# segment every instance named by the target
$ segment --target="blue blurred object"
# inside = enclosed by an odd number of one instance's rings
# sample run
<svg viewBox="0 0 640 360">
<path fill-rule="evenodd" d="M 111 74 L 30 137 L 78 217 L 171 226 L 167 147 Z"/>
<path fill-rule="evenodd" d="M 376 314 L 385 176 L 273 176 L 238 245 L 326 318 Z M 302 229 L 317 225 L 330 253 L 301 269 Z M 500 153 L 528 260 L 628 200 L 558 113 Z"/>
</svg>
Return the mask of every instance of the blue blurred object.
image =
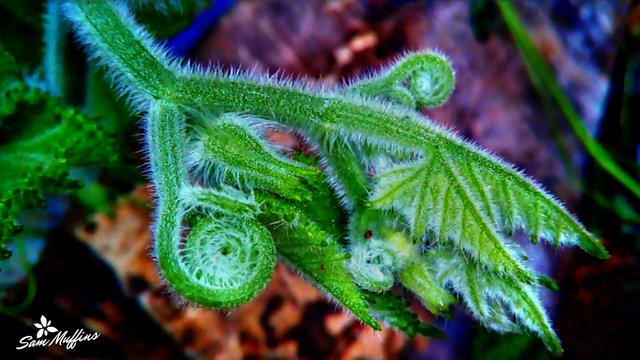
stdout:
<svg viewBox="0 0 640 360">
<path fill-rule="evenodd" d="M 187 56 L 189 53 L 198 43 L 212 26 L 234 6 L 236 2 L 235 0 L 214 0 L 211 6 L 206 9 L 196 17 L 189 27 L 168 40 L 167 47 L 173 55 L 181 57 Z"/>
<path fill-rule="evenodd" d="M 49 195 L 45 197 L 47 201 L 47 208 L 28 211 L 21 216 L 21 221 L 25 226 L 25 231 L 16 238 L 14 242 L 9 245 L 14 255 L 2 264 L 0 268 L 0 301 L 5 290 L 21 280 L 28 275 L 31 267 L 39 261 L 40 255 L 44 247 L 47 240 L 45 234 L 48 231 L 59 225 L 62 221 L 70 205 L 69 200 L 67 195 Z"/>
<path fill-rule="evenodd" d="M 550 9 L 550 13 L 553 18 L 566 27 L 572 29 L 578 28 L 581 24 L 581 19 L 579 15 L 579 10 L 578 6 L 569 0 L 556 0 L 551 3 Z"/>
<path fill-rule="evenodd" d="M 9 246 L 13 253 L 12 257 L 3 262 L 0 272 L 0 300 L 2 300 L 7 289 L 8 289 L 26 277 L 31 267 L 39 261 L 41 253 L 45 245 L 46 239 L 40 236 L 26 236 L 20 233 L 16 238 Z"/>
</svg>

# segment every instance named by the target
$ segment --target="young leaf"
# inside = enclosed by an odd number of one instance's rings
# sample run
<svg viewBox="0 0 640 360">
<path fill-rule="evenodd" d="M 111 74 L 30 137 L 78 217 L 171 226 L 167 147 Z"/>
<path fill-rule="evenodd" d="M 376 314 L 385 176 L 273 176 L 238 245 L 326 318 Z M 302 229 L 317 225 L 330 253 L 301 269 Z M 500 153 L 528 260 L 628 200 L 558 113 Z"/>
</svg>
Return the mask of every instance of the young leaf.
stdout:
<svg viewBox="0 0 640 360">
<path fill-rule="evenodd" d="M 391 243 L 378 239 L 367 239 L 369 240 L 352 241 L 349 250 L 351 257 L 348 263 L 348 269 L 356 282 L 361 288 L 377 293 L 389 290 L 394 285 L 394 273 L 400 262 Z"/>
<path fill-rule="evenodd" d="M 387 70 L 383 70 L 371 78 L 361 80 L 349 86 L 346 90 L 353 93 L 378 97 L 413 108 L 435 107 L 443 104 L 453 92 L 455 84 L 455 75 L 453 69 L 445 56 L 434 52 L 427 52 L 423 53 L 406 54 L 390 66 Z"/>
<path fill-rule="evenodd" d="M 259 206 L 254 199 L 250 197 L 238 190 L 229 186 L 221 186 L 219 190 L 210 189 L 198 186 L 184 185 L 181 189 L 180 197 L 184 203 L 191 207 L 186 209 L 188 212 L 197 208 L 205 212 L 211 213 L 222 213 L 233 216 L 253 218 L 259 213 Z"/>
<path fill-rule="evenodd" d="M 438 282 L 449 284 L 462 298 L 473 315 L 481 321 L 488 327 L 500 331 L 515 331 L 518 327 L 514 326 L 514 320 L 524 327 L 538 334 L 549 349 L 556 354 L 561 354 L 563 350 L 544 309 L 538 299 L 539 295 L 533 285 L 526 284 L 519 282 L 513 278 L 501 276 L 484 268 L 481 264 L 471 259 L 464 258 L 451 249 L 446 247 L 430 250 L 426 255 L 427 261 L 434 265 Z"/>
<path fill-rule="evenodd" d="M 596 256 L 604 258 L 609 255 L 596 238 L 588 232 L 555 200 L 531 181 L 522 177 L 496 159 L 492 159 L 463 146 L 455 146 L 445 143 L 436 143 L 422 159 L 413 163 L 403 164 L 384 171 L 378 177 L 378 183 L 370 202 L 376 207 L 381 208 L 393 207 L 404 214 L 416 236 L 421 236 L 425 228 L 436 233 L 441 240 L 453 242 L 487 266 L 507 274 L 514 275 L 526 282 L 532 282 L 530 273 L 515 256 L 503 234 L 521 228 L 529 232 L 533 240 L 542 239 L 551 241 L 556 245 L 576 244 Z"/>
<path fill-rule="evenodd" d="M 326 232 L 314 221 L 308 218 L 297 208 L 279 201 L 264 199 L 264 213 L 259 218 L 264 222 L 278 224 L 271 230 L 279 253 L 294 269 L 301 273 L 366 324 L 377 330 L 381 329 L 370 313 L 364 294 L 358 287 L 346 268 L 346 260 L 351 256 L 343 250 L 332 236 Z"/>
<path fill-rule="evenodd" d="M 272 145 L 263 140 L 257 132 L 250 127 L 252 119 L 231 114 L 224 114 L 216 118 L 207 117 L 206 122 L 195 126 L 189 151 L 189 158 L 193 168 L 201 168 L 205 179 L 214 178 L 213 183 L 228 183 L 228 175 L 240 185 L 246 185 L 250 188 L 256 187 L 274 192 L 291 199 L 300 199 L 307 191 L 302 184 L 300 178 L 305 176 L 318 174 L 318 170 L 314 168 L 291 160 L 275 152 Z"/>
<path fill-rule="evenodd" d="M 433 230 L 441 241 L 452 242 L 462 250 L 478 258 L 481 262 L 498 271 L 512 275 L 529 282 L 531 277 L 528 271 L 505 245 L 504 240 L 484 210 L 485 205 L 491 208 L 493 204 L 480 202 L 472 194 L 466 179 L 459 175 L 460 170 L 448 156 L 434 151 L 430 156 L 417 162 L 395 167 L 384 172 L 379 176 L 378 185 L 371 199 L 372 205 L 376 208 L 392 207 L 405 215 L 411 227 L 414 237 L 421 237 L 427 229 Z"/>
<path fill-rule="evenodd" d="M 438 316 L 442 315 L 448 318 L 453 317 L 448 307 L 457 302 L 456 298 L 444 287 L 444 283 L 438 281 L 433 266 L 428 264 L 425 258 L 421 256 L 409 260 L 408 264 L 403 267 L 399 274 L 399 280 L 402 285 L 417 295 L 430 312 Z"/>
<path fill-rule="evenodd" d="M 264 290 L 274 271 L 276 260 L 276 253 L 273 241 L 267 229 L 253 219 L 241 218 L 230 216 L 200 216 L 195 219 L 189 234 L 181 245 L 177 255 L 178 264 L 183 270 L 180 274 L 185 276 L 178 282 L 174 276 L 172 284 L 181 295 L 199 304 L 217 308 L 228 308 L 235 307 L 252 299 Z"/>
<path fill-rule="evenodd" d="M 388 325 L 411 336 L 421 335 L 426 337 L 441 338 L 446 338 L 446 333 L 440 329 L 432 325 L 423 323 L 415 313 L 410 310 L 410 303 L 406 300 L 390 291 L 379 293 L 365 291 L 366 298 L 370 305 L 374 315 Z"/>
</svg>

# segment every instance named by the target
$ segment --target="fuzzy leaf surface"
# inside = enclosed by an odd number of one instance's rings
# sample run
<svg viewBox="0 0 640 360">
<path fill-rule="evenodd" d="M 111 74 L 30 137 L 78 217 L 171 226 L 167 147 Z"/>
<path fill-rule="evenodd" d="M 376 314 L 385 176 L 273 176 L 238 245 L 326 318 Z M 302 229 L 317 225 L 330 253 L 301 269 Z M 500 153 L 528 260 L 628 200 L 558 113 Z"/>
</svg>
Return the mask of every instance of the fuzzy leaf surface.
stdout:
<svg viewBox="0 0 640 360">
<path fill-rule="evenodd" d="M 294 268 L 315 284 L 366 324 L 377 330 L 381 329 L 369 311 L 364 292 L 360 290 L 346 268 L 346 261 L 351 257 L 339 244 L 332 235 L 324 230 L 318 223 L 307 217 L 297 207 L 279 202 L 264 202 L 264 212 L 261 218 L 262 222 L 271 222 L 277 226 L 272 226 L 272 232 L 278 253 Z"/>
<path fill-rule="evenodd" d="M 427 229 L 436 234 L 438 240 L 452 243 L 488 267 L 527 282 L 533 281 L 530 272 L 517 258 L 514 244 L 507 241 L 505 234 L 520 228 L 529 232 L 533 241 L 544 239 L 556 245 L 576 244 L 597 257 L 606 257 L 607 253 L 597 239 L 589 233 L 555 200 L 536 185 L 515 172 L 510 173 L 500 161 L 477 157 L 473 152 L 457 147 L 435 146 L 419 161 L 397 165 L 380 173 L 371 201 L 375 208 L 394 208 L 405 215 L 414 237 L 423 237 Z"/>
<path fill-rule="evenodd" d="M 460 294 L 471 313 L 487 327 L 500 332 L 518 332 L 521 327 L 539 335 L 549 350 L 556 354 L 563 352 L 560 342 L 539 299 L 539 293 L 535 285 L 525 284 L 515 279 L 498 275 L 494 272 L 488 271 L 479 263 L 461 256 L 446 246 L 429 252 L 425 260 L 434 265 L 437 276 L 439 282 L 450 285 L 456 293 Z"/>
<path fill-rule="evenodd" d="M 427 337 L 442 338 L 446 338 L 446 333 L 440 329 L 432 325 L 423 323 L 414 312 L 410 308 L 410 303 L 405 299 L 390 291 L 382 293 L 365 292 L 368 301 L 374 314 L 386 324 L 411 336 L 421 335 Z"/>
</svg>

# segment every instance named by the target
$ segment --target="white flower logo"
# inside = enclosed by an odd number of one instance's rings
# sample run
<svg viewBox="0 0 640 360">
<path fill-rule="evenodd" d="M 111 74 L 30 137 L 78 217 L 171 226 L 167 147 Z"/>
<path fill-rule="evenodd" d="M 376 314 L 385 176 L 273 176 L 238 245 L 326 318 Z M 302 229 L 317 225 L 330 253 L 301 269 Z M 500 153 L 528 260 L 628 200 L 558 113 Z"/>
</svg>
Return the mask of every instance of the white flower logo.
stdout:
<svg viewBox="0 0 640 360">
<path fill-rule="evenodd" d="M 51 326 L 51 321 L 46 319 L 45 315 L 41 315 L 40 323 L 34 323 L 34 326 L 39 329 L 37 333 L 37 338 L 39 338 L 44 335 L 45 336 L 47 336 L 49 332 L 53 333 L 59 331 L 55 327 Z"/>
</svg>

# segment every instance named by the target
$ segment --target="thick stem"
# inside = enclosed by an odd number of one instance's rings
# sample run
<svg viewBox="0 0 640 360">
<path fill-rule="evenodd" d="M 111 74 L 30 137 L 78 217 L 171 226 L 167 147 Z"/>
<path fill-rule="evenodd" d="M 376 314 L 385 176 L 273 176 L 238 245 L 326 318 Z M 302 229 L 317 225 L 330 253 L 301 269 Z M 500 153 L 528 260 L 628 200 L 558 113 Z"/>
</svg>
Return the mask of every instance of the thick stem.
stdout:
<svg viewBox="0 0 640 360">
<path fill-rule="evenodd" d="M 154 99 L 168 98 L 173 91 L 177 76 L 164 50 L 155 45 L 150 37 L 131 17 L 126 10 L 110 1 L 104 0 L 78 0 L 80 1 L 67 2 L 63 8 L 67 15 L 72 21 L 78 33 L 86 43 L 90 44 L 98 49 L 97 55 L 103 62 L 107 64 L 115 77 L 126 85 L 125 91 L 134 96 L 144 95 Z"/>
<path fill-rule="evenodd" d="M 189 294 L 193 291 L 189 288 L 183 289 L 181 285 L 189 282 L 180 268 L 177 249 L 182 238 L 181 232 L 184 210 L 180 200 L 180 188 L 187 178 L 187 173 L 185 166 L 184 115 L 179 112 L 175 106 L 165 102 L 155 102 L 151 104 L 147 120 L 147 129 L 146 140 L 149 147 L 149 155 L 153 182 L 157 198 L 156 210 L 155 235 L 155 252 L 159 267 L 163 271 L 166 278 L 179 292 Z"/>
</svg>

